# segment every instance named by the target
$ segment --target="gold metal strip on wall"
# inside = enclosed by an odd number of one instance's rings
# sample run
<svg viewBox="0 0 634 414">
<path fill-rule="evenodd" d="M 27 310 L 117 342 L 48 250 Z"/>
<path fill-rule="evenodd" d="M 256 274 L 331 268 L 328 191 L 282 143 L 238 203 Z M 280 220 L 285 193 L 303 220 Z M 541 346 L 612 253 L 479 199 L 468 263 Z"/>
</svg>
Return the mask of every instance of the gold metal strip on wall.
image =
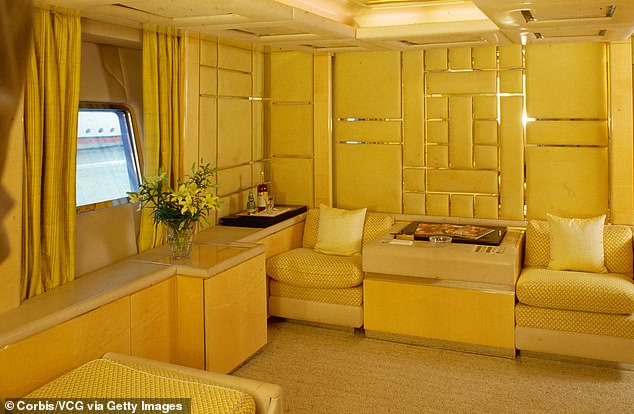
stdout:
<svg viewBox="0 0 634 414">
<path fill-rule="evenodd" d="M 337 118 L 337 121 L 348 122 L 403 122 L 403 118 L 369 118 L 349 117 L 346 117 L 342 118 Z"/>
<path fill-rule="evenodd" d="M 294 155 L 280 154 L 276 154 L 271 156 L 273 157 L 271 158 L 290 159 L 309 159 L 307 160 L 313 159 L 313 157 L 308 155 Z"/>
<path fill-rule="evenodd" d="M 456 195 L 479 196 L 492 196 L 499 197 L 499 193 L 494 193 L 472 192 L 454 192 L 434 191 L 405 191 L 408 193 L 430 194 L 447 195 Z"/>
<path fill-rule="evenodd" d="M 254 97 L 246 96 L 237 96 L 221 95 L 215 96 L 217 95 L 211 95 L 209 96 L 216 97 L 219 99 L 226 99 L 245 100 L 251 101 L 253 100 L 252 98 Z"/>
<path fill-rule="evenodd" d="M 340 141 L 336 142 L 339 144 L 354 145 L 403 145 L 403 143 L 401 142 L 385 141 L 376 141 L 354 140 L 346 140 L 344 141 Z"/>
<path fill-rule="evenodd" d="M 271 103 L 274 105 L 312 105 L 313 103 L 314 102 L 306 101 L 272 101 Z"/>
<path fill-rule="evenodd" d="M 547 121 L 604 121 L 608 122 L 609 118 L 526 118 L 526 123 L 532 122 Z"/>
</svg>

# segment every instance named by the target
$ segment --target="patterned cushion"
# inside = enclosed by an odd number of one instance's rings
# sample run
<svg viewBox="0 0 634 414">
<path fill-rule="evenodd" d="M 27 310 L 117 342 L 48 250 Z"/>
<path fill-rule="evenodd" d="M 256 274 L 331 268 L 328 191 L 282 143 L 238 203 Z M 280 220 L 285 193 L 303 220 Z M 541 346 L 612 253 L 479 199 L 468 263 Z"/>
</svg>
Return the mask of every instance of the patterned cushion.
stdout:
<svg viewBox="0 0 634 414">
<path fill-rule="evenodd" d="M 634 314 L 626 315 L 620 315 L 592 312 L 586 312 L 557 309 L 552 309 L 528 306 L 520 303 L 516 305 L 515 315 L 518 326 L 573 332 L 589 334 L 629 338 L 634 338 Z"/>
<path fill-rule="evenodd" d="M 524 265 L 528 267 L 547 267 L 550 259 L 550 250 L 549 227 L 547 222 L 542 220 L 531 220 L 527 223 L 525 238 L 525 256 Z"/>
<path fill-rule="evenodd" d="M 617 273 L 632 274 L 634 265 L 633 250 L 632 229 L 624 225 L 609 225 L 604 227 L 605 266 L 610 272 Z"/>
<path fill-rule="evenodd" d="M 632 230 L 629 226 L 621 225 L 606 225 L 604 228 L 604 239 L 605 265 L 608 271 L 612 273 L 617 273 L 632 274 L 633 270 L 634 260 L 632 240 Z M 549 227 L 547 221 L 537 220 L 530 220 L 527 225 L 526 231 L 525 248 L 525 256 L 524 265 L 527 267 L 547 267 L 550 260 L 550 242 Z"/>
<path fill-rule="evenodd" d="M 394 223 L 393 217 L 387 214 L 367 212 L 364 227 L 363 245 L 389 230 Z M 304 230 L 302 243 L 302 247 L 307 248 L 314 248 L 318 238 L 319 218 L 319 209 L 308 209 L 304 225 Z"/>
<path fill-rule="evenodd" d="M 272 296 L 296 299 L 318 302 L 354 306 L 362 306 L 363 289 L 362 285 L 351 288 L 340 289 L 318 288 L 307 288 L 294 286 L 271 279 L 269 284 L 270 294 Z"/>
<path fill-rule="evenodd" d="M 361 268 L 361 256 L 339 256 L 323 254 L 308 248 L 297 248 L 267 259 L 267 275 L 274 279 L 294 286 L 320 288 L 348 288 L 360 285 L 363 280 L 363 274 Z"/>
<path fill-rule="evenodd" d="M 89 362 L 61 376 L 29 394 L 28 398 L 185 398 L 191 398 L 191 413 L 255 413 L 255 402 L 252 396 L 242 391 L 210 383 L 202 379 L 190 377 L 163 368 L 155 367 L 125 361 L 117 361 L 106 359 L 98 359 Z"/>
<path fill-rule="evenodd" d="M 367 212 L 364 229 L 363 245 L 373 240 L 389 230 L 392 226 L 394 224 L 394 220 L 392 216 L 386 214 Z"/>
<path fill-rule="evenodd" d="M 315 247 L 317 240 L 318 236 L 319 220 L 319 209 L 310 209 L 307 213 L 305 221 L 304 226 L 303 238 L 302 247 L 311 249 Z"/>
<path fill-rule="evenodd" d="M 525 268 L 519 277 L 516 288 L 517 298 L 521 303 L 538 307 L 618 314 L 627 314 L 634 313 L 634 283 L 629 275 L 610 273 L 605 274 L 551 270 L 540 268 Z"/>
</svg>

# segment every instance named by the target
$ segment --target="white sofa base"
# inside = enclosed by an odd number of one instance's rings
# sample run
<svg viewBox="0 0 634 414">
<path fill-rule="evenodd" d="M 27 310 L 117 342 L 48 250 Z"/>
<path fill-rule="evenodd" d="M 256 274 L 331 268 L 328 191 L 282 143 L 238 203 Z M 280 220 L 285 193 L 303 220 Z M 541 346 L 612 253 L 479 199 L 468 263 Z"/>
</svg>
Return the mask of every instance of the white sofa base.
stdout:
<svg viewBox="0 0 634 414">
<path fill-rule="evenodd" d="M 363 324 L 363 306 L 353 306 L 327 303 L 273 296 L 269 296 L 269 315 L 278 317 L 331 325 L 335 325 L 354 328 L 360 328 Z"/>
<path fill-rule="evenodd" d="M 587 334 L 527 327 L 515 326 L 515 343 L 517 350 L 526 351 L 600 360 L 630 364 L 634 364 L 634 339 L 628 338 Z"/>
</svg>

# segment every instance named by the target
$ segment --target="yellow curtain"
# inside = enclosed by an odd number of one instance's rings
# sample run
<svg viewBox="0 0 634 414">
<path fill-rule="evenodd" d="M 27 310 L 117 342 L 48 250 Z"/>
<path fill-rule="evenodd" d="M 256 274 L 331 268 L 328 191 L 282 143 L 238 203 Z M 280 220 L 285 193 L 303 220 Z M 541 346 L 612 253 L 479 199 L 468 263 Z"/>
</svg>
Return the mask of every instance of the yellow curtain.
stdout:
<svg viewBox="0 0 634 414">
<path fill-rule="evenodd" d="M 159 170 L 168 174 L 170 185 L 175 186 L 181 174 L 180 159 L 180 150 L 182 139 L 182 88 L 180 40 L 176 32 L 170 29 L 148 26 L 144 28 L 143 39 L 143 176 L 156 176 Z M 165 243 L 165 233 L 162 227 L 155 227 L 148 209 L 144 209 L 141 219 L 138 241 L 139 253 Z"/>
<path fill-rule="evenodd" d="M 76 150 L 81 41 L 80 17 L 78 13 L 59 9 L 51 10 L 35 8 L 33 25 L 33 43 L 26 75 L 25 98 L 25 143 L 23 207 L 23 253 L 22 296 L 23 300 L 54 288 L 73 279 L 75 275 L 75 186 Z"/>
</svg>

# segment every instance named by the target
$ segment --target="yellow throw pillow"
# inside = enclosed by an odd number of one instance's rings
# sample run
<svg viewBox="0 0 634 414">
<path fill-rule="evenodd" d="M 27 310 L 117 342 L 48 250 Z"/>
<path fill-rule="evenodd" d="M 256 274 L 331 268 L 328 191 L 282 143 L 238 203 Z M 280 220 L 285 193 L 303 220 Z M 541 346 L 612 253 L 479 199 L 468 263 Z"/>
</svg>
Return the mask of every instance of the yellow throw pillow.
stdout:
<svg viewBox="0 0 634 414">
<path fill-rule="evenodd" d="M 547 268 L 555 270 L 567 270 L 598 273 L 603 273 L 607 271 L 604 264 L 603 230 L 606 215 L 586 219 L 576 218 L 564 218 L 547 214 L 550 236 L 550 260 Z"/>
<path fill-rule="evenodd" d="M 324 205 L 320 205 L 320 212 L 317 241 L 314 248 L 316 251 L 327 254 L 348 256 L 361 253 L 366 208 L 355 210 L 347 210 L 329 207 Z"/>
</svg>

